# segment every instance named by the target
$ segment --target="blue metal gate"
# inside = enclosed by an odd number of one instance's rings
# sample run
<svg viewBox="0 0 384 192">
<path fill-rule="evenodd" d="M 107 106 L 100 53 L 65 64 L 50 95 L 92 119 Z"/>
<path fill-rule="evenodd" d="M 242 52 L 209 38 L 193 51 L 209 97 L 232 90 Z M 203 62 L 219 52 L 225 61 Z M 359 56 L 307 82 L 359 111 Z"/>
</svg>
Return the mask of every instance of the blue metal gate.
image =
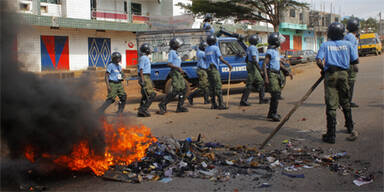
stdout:
<svg viewBox="0 0 384 192">
<path fill-rule="evenodd" d="M 105 68 L 108 63 L 110 62 L 111 56 L 111 39 L 109 38 L 88 38 L 88 44 L 89 52 L 88 50 L 89 60 L 89 66 L 92 67 L 101 67 Z"/>
</svg>

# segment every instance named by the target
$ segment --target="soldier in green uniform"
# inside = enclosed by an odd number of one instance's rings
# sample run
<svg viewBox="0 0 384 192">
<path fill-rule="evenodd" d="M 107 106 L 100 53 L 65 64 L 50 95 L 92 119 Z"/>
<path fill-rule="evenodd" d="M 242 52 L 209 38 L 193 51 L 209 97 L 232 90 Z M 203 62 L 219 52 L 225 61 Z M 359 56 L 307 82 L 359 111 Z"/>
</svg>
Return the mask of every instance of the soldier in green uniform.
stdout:
<svg viewBox="0 0 384 192">
<path fill-rule="evenodd" d="M 205 48 L 209 45 L 204 41 L 202 41 L 199 45 L 198 49 L 196 53 L 197 63 L 197 72 L 199 84 L 198 85 L 198 89 L 196 90 L 187 97 L 190 104 L 191 105 L 193 105 L 193 99 L 197 94 L 202 93 L 204 97 L 204 104 L 209 104 L 209 90 L 208 86 L 209 86 L 207 70 L 209 66 L 208 65 L 205 58 Z"/>
<path fill-rule="evenodd" d="M 218 46 L 216 46 L 217 38 L 213 35 L 209 35 L 207 38 L 207 42 L 209 46 L 205 49 L 206 62 L 209 64 L 208 72 L 208 76 L 210 88 L 211 100 L 211 109 L 216 109 L 223 110 L 227 109 L 227 105 L 226 107 L 223 102 L 222 90 L 222 86 L 220 74 L 219 69 L 220 71 L 219 64 L 219 60 L 223 63 L 228 66 L 229 70 L 232 70 L 232 66 L 226 61 L 222 58 L 221 52 Z M 217 105 L 215 97 L 217 97 L 218 103 L 218 105 Z"/>
<path fill-rule="evenodd" d="M 279 53 L 278 48 L 282 42 L 280 34 L 278 32 L 274 32 L 269 35 L 268 40 L 268 47 L 263 65 L 263 68 L 265 76 L 265 82 L 271 95 L 271 99 L 268 113 L 267 118 L 273 121 L 280 121 L 280 116 L 277 112 L 278 105 L 281 94 L 281 89 L 280 80 L 281 82 L 280 70 L 285 70 L 283 71 L 288 72 L 292 80 L 292 74 L 288 71 L 280 60 L 280 56 Z"/>
<path fill-rule="evenodd" d="M 111 56 L 111 60 L 112 60 L 107 66 L 106 72 L 105 75 L 105 80 L 108 92 L 107 98 L 103 105 L 97 110 L 101 113 L 103 113 L 104 112 L 106 108 L 115 102 L 115 98 L 119 96 L 120 103 L 119 101 L 118 109 L 117 113 L 122 113 L 124 109 L 126 102 L 126 97 L 127 97 L 122 84 L 123 78 L 122 69 L 120 65 L 119 64 L 121 61 L 121 54 L 118 52 L 114 52 Z"/>
<path fill-rule="evenodd" d="M 264 99 L 265 91 L 264 82 L 263 78 L 261 74 L 261 70 L 259 64 L 259 55 L 258 51 L 256 47 L 259 41 L 259 37 L 255 34 L 256 35 L 251 35 L 248 40 L 248 41 L 251 45 L 247 48 L 247 54 L 246 58 L 247 66 L 248 78 L 247 76 L 246 86 L 243 92 L 240 103 L 240 106 L 250 106 L 251 104 L 247 101 L 253 87 L 257 88 L 259 92 L 259 104 L 264 104 L 268 103 L 268 99 Z"/>
<path fill-rule="evenodd" d="M 172 80 L 171 85 L 171 92 L 166 94 L 168 95 L 160 102 L 158 114 L 164 115 L 167 111 L 166 105 L 177 95 L 178 95 L 178 103 L 177 107 L 176 112 L 188 112 L 187 108 L 182 105 L 184 105 L 185 97 L 187 90 L 187 86 L 185 85 L 185 81 L 183 75 L 183 71 L 181 67 L 181 59 L 177 52 L 177 48 L 178 49 L 182 46 L 183 42 L 181 39 L 177 38 L 172 38 L 174 39 L 171 39 L 169 44 L 171 49 L 168 55 L 168 65 L 171 69 L 170 75 Z"/>
<path fill-rule="evenodd" d="M 358 39 L 357 37 L 359 29 L 359 20 L 356 18 L 352 18 L 348 20 L 347 27 L 348 33 L 349 34 L 345 35 L 344 40 L 346 40 L 350 42 L 357 51 L 358 47 Z M 352 102 L 353 95 L 356 78 L 358 72 L 358 68 L 357 65 L 351 65 L 349 70 L 348 71 L 349 76 L 348 77 L 348 81 L 350 89 L 350 103 L 351 107 L 358 107 L 358 105 L 356 103 Z"/>
<path fill-rule="evenodd" d="M 357 51 L 350 42 L 343 40 L 345 28 L 343 24 L 336 22 L 329 25 L 327 34 L 329 40 L 321 45 L 316 58 L 317 64 L 322 71 L 325 80 L 324 84 L 326 108 L 327 124 L 327 133 L 323 135 L 322 140 L 328 143 L 334 144 L 336 135 L 336 110 L 340 104 L 342 107 L 345 119 L 345 125 L 348 131 L 351 135 L 346 139 L 355 140 L 358 134 L 354 129 L 354 124 L 352 118 L 352 112 L 350 106 L 350 91 L 348 83 L 348 71 L 351 64 L 353 65 L 358 64 L 358 55 Z"/>
<path fill-rule="evenodd" d="M 145 43 L 140 46 L 140 54 L 143 54 L 142 55 L 139 59 L 138 69 L 139 73 L 139 84 L 141 87 L 141 92 L 142 96 L 139 109 L 138 110 L 138 114 L 136 114 L 140 117 L 149 117 L 151 116 L 149 112 L 148 113 L 148 109 L 152 103 L 156 95 L 156 94 L 153 89 L 153 84 L 150 76 L 151 74 L 151 64 L 149 59 L 148 56 L 151 52 L 149 45 L 149 44 Z"/>
</svg>

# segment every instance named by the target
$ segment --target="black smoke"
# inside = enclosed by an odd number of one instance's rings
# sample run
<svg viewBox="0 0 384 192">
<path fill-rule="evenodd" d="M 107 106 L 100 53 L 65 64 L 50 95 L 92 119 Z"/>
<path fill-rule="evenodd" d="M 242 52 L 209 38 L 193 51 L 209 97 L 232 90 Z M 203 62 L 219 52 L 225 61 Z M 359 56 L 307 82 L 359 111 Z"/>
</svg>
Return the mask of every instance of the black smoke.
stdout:
<svg viewBox="0 0 384 192">
<path fill-rule="evenodd" d="M 73 145 L 83 140 L 88 140 L 90 147 L 97 153 L 103 153 L 105 144 L 103 134 L 103 129 L 96 113 L 91 104 L 92 92 L 92 87 L 88 78 L 83 78 L 65 81 L 56 79 L 41 77 L 33 73 L 25 71 L 26 66 L 33 64 L 32 60 L 17 61 L 17 53 L 16 49 L 17 35 L 18 30 L 33 30 L 26 26 L 18 25 L 17 22 L 21 20 L 5 5 L 5 1 L 0 1 L 1 53 L 1 126 L 2 159 L 8 158 L 14 161 L 24 159 L 24 150 L 27 145 L 32 145 L 36 152 L 36 155 L 46 153 L 53 155 L 66 155 L 70 154 Z"/>
</svg>

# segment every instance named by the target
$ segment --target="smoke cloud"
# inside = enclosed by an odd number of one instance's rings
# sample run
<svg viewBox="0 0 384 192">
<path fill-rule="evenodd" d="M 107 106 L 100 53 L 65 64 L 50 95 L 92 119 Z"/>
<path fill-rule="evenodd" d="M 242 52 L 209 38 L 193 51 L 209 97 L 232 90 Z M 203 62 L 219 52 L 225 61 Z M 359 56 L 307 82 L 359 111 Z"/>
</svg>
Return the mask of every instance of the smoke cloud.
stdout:
<svg viewBox="0 0 384 192">
<path fill-rule="evenodd" d="M 90 102 L 92 95 L 92 88 L 88 79 L 84 78 L 66 81 L 40 77 L 35 74 L 20 69 L 24 66 L 30 65 L 32 61 L 25 60 L 21 62 L 17 62 L 16 40 L 17 32 L 21 27 L 15 23 L 20 20 L 14 15 L 6 11 L 5 1 L 0 1 L 1 51 L 1 135 L 2 145 L 2 147 L 8 147 L 10 159 L 22 159 L 24 155 L 24 150 L 27 145 L 33 146 L 37 153 L 48 153 L 54 155 L 66 155 L 70 153 L 73 145 L 83 140 L 88 140 L 90 147 L 98 154 L 103 153 L 105 145 L 103 131 L 97 115 Z"/>
</svg>

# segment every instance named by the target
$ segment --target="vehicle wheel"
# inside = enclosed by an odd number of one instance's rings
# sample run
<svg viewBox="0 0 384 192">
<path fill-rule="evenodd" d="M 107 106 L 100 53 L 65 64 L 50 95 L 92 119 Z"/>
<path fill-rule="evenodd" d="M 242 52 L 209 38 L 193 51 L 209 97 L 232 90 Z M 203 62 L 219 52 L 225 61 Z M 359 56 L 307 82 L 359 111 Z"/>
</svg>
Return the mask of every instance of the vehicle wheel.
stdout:
<svg viewBox="0 0 384 192">
<path fill-rule="evenodd" d="M 164 89 L 164 93 L 167 94 L 171 92 L 172 91 L 172 87 L 171 84 L 172 80 L 170 77 L 166 82 Z M 186 96 L 187 95 L 191 94 L 190 93 L 190 84 L 185 78 L 184 80 L 186 84 L 187 90 Z"/>
</svg>

